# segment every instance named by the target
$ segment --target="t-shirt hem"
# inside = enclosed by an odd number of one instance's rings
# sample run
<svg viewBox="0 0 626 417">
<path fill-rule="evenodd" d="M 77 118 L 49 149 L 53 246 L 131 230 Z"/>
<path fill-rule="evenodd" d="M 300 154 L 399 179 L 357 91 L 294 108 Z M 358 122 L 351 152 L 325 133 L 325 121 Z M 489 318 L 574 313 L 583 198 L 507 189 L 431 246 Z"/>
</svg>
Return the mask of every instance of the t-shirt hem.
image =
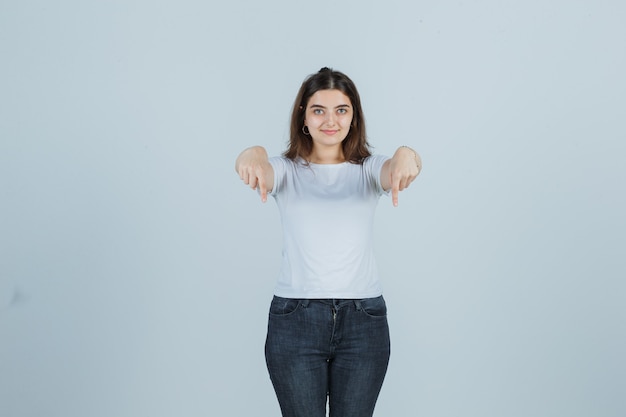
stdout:
<svg viewBox="0 0 626 417">
<path fill-rule="evenodd" d="M 274 295 L 284 298 L 301 299 L 359 299 L 374 298 L 378 297 L 382 295 L 382 291 L 373 292 L 369 293 L 330 293 L 326 292 L 314 293 L 288 293 L 279 291 L 275 291 Z"/>
</svg>

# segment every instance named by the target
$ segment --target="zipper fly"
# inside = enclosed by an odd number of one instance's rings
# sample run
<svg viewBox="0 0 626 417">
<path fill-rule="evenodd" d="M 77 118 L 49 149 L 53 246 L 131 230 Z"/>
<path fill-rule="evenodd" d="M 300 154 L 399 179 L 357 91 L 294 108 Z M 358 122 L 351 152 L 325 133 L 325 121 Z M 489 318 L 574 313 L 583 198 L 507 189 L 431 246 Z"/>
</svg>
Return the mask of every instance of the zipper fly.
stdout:
<svg viewBox="0 0 626 417">
<path fill-rule="evenodd" d="M 331 308 L 332 318 L 332 327 L 330 341 L 330 348 L 329 355 L 330 353 L 329 360 L 334 356 L 335 345 L 336 346 L 337 344 L 337 337 L 336 333 L 337 329 L 337 310 L 336 306 L 332 306 Z"/>
</svg>

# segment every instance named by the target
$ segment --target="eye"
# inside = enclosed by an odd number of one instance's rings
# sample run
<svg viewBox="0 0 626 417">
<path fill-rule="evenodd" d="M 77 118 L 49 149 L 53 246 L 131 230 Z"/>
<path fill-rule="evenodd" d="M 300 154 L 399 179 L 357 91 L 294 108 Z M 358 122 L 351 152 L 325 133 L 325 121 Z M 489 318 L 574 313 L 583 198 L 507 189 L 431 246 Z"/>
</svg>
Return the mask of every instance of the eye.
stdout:
<svg viewBox="0 0 626 417">
<path fill-rule="evenodd" d="M 345 114 L 349 111 L 345 108 L 341 108 L 336 111 L 340 114 Z"/>
<path fill-rule="evenodd" d="M 323 114 L 323 110 L 322 109 L 316 108 L 317 109 L 313 109 L 313 114 L 318 115 L 319 115 Z"/>
</svg>

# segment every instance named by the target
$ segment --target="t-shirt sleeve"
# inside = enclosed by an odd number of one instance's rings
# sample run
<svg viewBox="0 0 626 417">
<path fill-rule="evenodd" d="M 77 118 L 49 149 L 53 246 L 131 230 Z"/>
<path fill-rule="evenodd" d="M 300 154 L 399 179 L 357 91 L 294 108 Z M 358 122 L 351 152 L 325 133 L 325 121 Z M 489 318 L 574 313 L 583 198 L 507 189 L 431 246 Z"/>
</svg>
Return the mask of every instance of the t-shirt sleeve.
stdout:
<svg viewBox="0 0 626 417">
<path fill-rule="evenodd" d="M 382 187 L 381 182 L 381 172 L 383 164 L 390 158 L 384 155 L 371 155 L 364 160 L 363 165 L 365 171 L 369 177 L 371 182 L 375 187 L 380 196 L 381 194 L 389 195 L 390 190 L 385 191 Z"/>
<path fill-rule="evenodd" d="M 269 158 L 269 162 L 273 168 L 274 174 L 274 184 L 272 190 L 268 194 L 275 196 L 280 193 L 283 186 L 285 175 L 287 168 L 287 159 L 281 156 L 275 156 Z"/>
</svg>

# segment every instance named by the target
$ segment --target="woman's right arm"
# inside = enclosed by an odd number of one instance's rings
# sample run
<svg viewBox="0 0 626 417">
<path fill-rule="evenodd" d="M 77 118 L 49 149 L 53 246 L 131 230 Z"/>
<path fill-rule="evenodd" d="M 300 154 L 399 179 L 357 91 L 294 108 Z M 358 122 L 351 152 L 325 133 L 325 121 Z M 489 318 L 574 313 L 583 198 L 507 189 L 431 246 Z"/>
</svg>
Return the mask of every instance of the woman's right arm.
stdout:
<svg viewBox="0 0 626 417">
<path fill-rule="evenodd" d="M 274 172 L 272 166 L 269 162 L 266 150 L 260 146 L 253 146 L 242 151 L 236 159 L 235 169 L 244 183 L 248 185 L 253 189 L 259 189 L 262 202 L 267 202 L 267 192 L 272 190 L 274 185 Z"/>
</svg>

